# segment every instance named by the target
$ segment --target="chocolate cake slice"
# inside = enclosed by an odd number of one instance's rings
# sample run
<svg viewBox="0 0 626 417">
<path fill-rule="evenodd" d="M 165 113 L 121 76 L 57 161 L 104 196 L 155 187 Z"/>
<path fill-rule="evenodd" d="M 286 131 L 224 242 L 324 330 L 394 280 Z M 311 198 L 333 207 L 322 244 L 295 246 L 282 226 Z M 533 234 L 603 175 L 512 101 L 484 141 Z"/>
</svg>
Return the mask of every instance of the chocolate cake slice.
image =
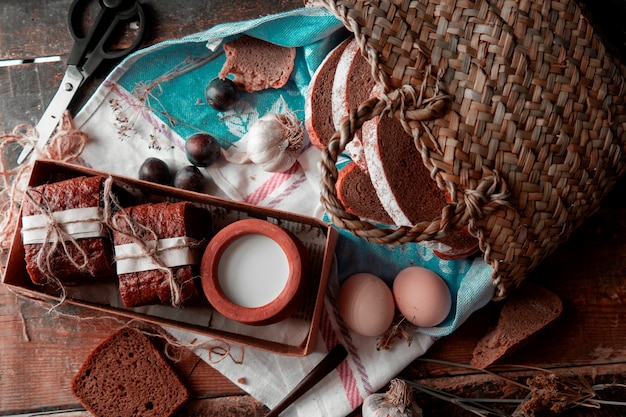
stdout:
<svg viewBox="0 0 626 417">
<path fill-rule="evenodd" d="M 72 381 L 71 390 L 85 408 L 95 417 L 127 416 L 156 417 L 167 417 L 172 415 L 191 398 L 189 391 L 178 375 L 146 335 L 136 330 L 126 328 L 119 331 L 99 345 L 87 358 Z"/>
</svg>

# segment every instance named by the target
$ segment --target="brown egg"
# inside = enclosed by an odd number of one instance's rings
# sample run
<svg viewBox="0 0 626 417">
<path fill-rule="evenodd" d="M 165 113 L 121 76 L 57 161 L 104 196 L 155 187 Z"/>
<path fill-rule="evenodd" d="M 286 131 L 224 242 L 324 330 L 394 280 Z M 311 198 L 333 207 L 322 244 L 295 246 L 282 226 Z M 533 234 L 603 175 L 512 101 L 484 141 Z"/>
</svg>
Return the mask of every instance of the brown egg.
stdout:
<svg viewBox="0 0 626 417">
<path fill-rule="evenodd" d="M 395 312 L 395 307 L 391 290 L 385 282 L 375 275 L 368 273 L 357 273 L 346 279 L 339 290 L 337 305 L 340 314 L 347 326 L 357 333 L 366 336 L 378 336 L 384 333 L 390 326 L 393 320 Z"/>
<path fill-rule="evenodd" d="M 393 294 L 396 305 L 400 313 L 410 322 L 419 327 L 432 327 L 441 323 L 449 314 L 452 304 L 450 292 L 444 280 L 434 272 L 422 267 L 409 267 L 399 272 L 393 283 Z"/>
</svg>

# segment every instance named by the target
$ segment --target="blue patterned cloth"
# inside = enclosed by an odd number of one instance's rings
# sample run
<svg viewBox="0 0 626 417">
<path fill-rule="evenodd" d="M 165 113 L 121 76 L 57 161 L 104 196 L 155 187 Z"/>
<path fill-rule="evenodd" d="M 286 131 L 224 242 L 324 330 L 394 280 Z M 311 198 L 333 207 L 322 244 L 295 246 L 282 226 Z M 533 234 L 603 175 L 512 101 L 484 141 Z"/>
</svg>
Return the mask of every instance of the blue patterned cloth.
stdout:
<svg viewBox="0 0 626 417">
<path fill-rule="evenodd" d="M 158 51 L 158 61 L 148 50 L 122 74 L 118 82 L 125 89 L 138 93 L 138 89 L 163 76 L 165 70 L 174 71 L 181 69 L 181 62 L 190 64 L 211 55 L 209 47 L 219 48 L 219 44 L 245 34 L 285 46 L 297 48 L 295 66 L 287 86 L 279 89 L 268 89 L 253 93 L 242 92 L 236 107 L 224 112 L 218 111 L 205 104 L 204 92 L 206 84 L 220 72 L 225 60 L 225 54 L 219 54 L 214 59 L 183 75 L 161 83 L 148 99 L 149 105 L 164 122 L 168 123 L 168 118 L 159 112 L 166 111 L 170 115 L 184 122 L 171 127 L 182 137 L 186 137 L 200 129 L 224 139 L 222 145 L 235 144 L 254 122 L 268 112 L 281 112 L 289 108 L 304 118 L 304 100 L 312 74 L 330 50 L 347 36 L 342 24 L 332 15 L 322 9 L 308 8 L 294 10 L 280 15 L 268 16 L 251 21 L 230 23 L 216 26 L 204 32 L 181 39 L 157 45 L 154 49 Z"/>
</svg>

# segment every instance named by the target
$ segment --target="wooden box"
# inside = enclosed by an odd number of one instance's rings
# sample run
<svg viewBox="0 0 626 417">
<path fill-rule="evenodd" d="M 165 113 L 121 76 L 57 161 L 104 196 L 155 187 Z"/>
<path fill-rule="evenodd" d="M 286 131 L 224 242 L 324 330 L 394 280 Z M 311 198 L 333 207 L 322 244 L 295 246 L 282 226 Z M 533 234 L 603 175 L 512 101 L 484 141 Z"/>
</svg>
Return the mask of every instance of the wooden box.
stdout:
<svg viewBox="0 0 626 417">
<path fill-rule="evenodd" d="M 294 233 L 304 244 L 311 258 L 311 273 L 305 289 L 305 299 L 295 313 L 289 318 L 268 326 L 252 326 L 239 323 L 219 315 L 208 303 L 197 305 L 177 307 L 161 305 L 127 308 L 122 303 L 117 286 L 117 279 L 65 287 L 67 296 L 64 302 L 95 309 L 118 316 L 181 329 L 233 343 L 289 356 L 304 356 L 314 349 L 329 275 L 333 261 L 337 232 L 327 224 L 315 218 L 231 201 L 207 195 L 113 175 L 74 165 L 44 160 L 35 162 L 29 183 L 30 187 L 80 176 L 91 176 L 100 175 L 112 178 L 114 184 L 134 197 L 134 204 L 150 202 L 175 201 L 188 201 L 207 209 L 211 216 L 213 234 L 230 223 L 244 218 L 259 218 L 279 225 Z M 33 284 L 26 270 L 20 223 L 13 239 L 4 281 L 13 291 L 25 297 L 59 302 L 61 298 L 60 290 L 47 286 Z"/>
</svg>

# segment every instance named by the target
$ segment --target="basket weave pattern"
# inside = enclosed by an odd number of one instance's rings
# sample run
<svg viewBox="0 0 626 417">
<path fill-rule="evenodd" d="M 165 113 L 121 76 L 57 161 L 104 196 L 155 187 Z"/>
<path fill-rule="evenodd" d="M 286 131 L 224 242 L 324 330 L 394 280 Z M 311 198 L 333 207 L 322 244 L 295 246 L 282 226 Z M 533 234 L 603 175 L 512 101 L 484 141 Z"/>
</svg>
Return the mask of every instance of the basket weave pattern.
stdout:
<svg viewBox="0 0 626 417">
<path fill-rule="evenodd" d="M 508 290 L 515 287 L 589 216 L 623 173 L 626 127 L 624 67 L 609 54 L 575 1 L 507 0 L 393 0 L 318 0 L 313 3 L 328 8 L 353 32 L 371 66 L 373 78 L 387 91 L 383 98 L 367 100 L 347 118 L 324 152 L 322 164 L 322 201 L 334 223 L 368 240 L 381 243 L 402 243 L 436 239 L 468 224 L 470 233 L 477 237 L 486 262 L 492 266 L 497 299 L 505 296 Z M 451 194 L 453 202 L 445 207 L 440 218 L 411 227 L 381 228 L 347 213 L 336 195 L 337 157 L 365 121 L 384 113 L 398 117 L 415 140 L 415 144 L 436 183 Z"/>
</svg>

